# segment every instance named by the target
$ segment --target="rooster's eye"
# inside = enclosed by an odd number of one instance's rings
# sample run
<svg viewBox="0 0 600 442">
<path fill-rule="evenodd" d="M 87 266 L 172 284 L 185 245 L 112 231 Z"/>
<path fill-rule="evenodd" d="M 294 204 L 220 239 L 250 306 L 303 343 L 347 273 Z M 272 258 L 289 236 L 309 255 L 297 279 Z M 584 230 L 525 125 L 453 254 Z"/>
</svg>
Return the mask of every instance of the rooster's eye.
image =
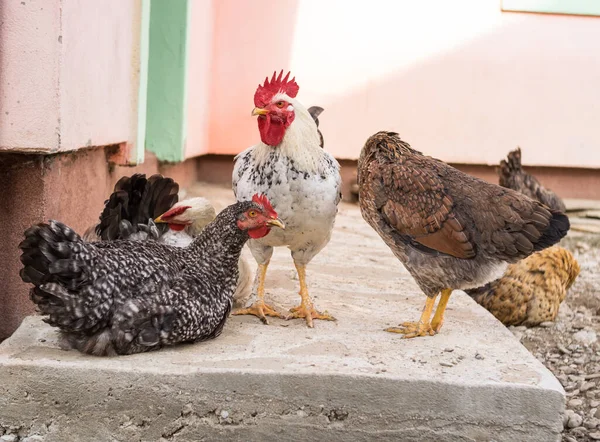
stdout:
<svg viewBox="0 0 600 442">
<path fill-rule="evenodd" d="M 255 210 L 251 210 L 248 212 L 248 216 L 251 217 L 256 217 L 257 214 Z"/>
<path fill-rule="evenodd" d="M 279 108 L 283 108 L 285 106 L 285 102 L 283 101 L 278 101 L 280 102 L 276 102 L 275 105 Z"/>
</svg>

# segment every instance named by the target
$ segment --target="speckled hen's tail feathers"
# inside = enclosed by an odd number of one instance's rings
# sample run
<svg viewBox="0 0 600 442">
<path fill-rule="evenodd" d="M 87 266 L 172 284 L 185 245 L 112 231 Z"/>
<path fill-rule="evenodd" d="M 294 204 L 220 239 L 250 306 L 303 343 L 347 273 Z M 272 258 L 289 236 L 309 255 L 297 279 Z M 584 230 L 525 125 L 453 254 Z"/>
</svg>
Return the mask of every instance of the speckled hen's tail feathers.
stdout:
<svg viewBox="0 0 600 442">
<path fill-rule="evenodd" d="M 79 297 L 79 290 L 86 282 L 87 275 L 80 263 L 72 258 L 74 248 L 78 248 L 80 253 L 91 246 L 83 242 L 77 233 L 67 226 L 52 219 L 48 224 L 38 224 L 25 231 L 25 239 L 20 243 L 22 268 L 20 274 L 23 281 L 35 285 L 30 291 L 30 298 L 38 307 L 42 314 L 47 315 L 46 322 L 65 331 L 78 332 L 94 328 L 108 309 L 102 302 L 106 300 L 98 297 L 96 305 Z M 91 286 L 91 291 L 104 289 L 104 278 L 98 278 Z"/>
</svg>

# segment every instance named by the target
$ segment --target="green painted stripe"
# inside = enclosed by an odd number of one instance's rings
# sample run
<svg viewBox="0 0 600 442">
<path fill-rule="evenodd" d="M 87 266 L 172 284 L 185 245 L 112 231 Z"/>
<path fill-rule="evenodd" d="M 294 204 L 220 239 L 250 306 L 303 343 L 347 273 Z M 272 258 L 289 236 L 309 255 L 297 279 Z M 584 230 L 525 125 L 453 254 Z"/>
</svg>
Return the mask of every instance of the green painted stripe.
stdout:
<svg viewBox="0 0 600 442">
<path fill-rule="evenodd" d="M 600 0 L 502 0 L 502 9 L 506 11 L 532 12 L 570 14 L 577 15 L 581 15 L 600 16 Z"/>
<path fill-rule="evenodd" d="M 174 162 L 183 161 L 186 132 L 187 94 L 186 76 L 188 51 L 188 21 L 190 4 L 190 0 L 152 0 L 150 15 L 150 39 L 148 73 L 146 135 L 146 148 L 156 154 L 159 160 Z"/>
<path fill-rule="evenodd" d="M 136 146 L 136 151 L 133 158 L 136 164 L 140 164 L 144 162 L 145 143 L 146 131 L 147 105 L 148 69 L 149 47 L 150 14 L 151 8 L 150 0 L 142 0 L 141 4 L 139 56 L 138 101 L 137 127 Z"/>
</svg>

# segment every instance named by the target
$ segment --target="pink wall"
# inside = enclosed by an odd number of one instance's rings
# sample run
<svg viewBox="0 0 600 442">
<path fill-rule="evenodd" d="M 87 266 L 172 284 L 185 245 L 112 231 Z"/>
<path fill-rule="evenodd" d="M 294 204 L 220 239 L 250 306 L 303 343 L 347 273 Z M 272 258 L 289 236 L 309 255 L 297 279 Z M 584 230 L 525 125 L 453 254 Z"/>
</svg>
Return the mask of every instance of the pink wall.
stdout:
<svg viewBox="0 0 600 442">
<path fill-rule="evenodd" d="M 215 0 L 190 1 L 189 18 L 191 25 L 188 29 L 189 35 L 188 41 L 189 45 L 189 52 L 187 74 L 187 134 L 185 146 L 185 157 L 189 158 L 209 152 L 209 124 L 211 116 L 210 100 L 211 82 L 211 68 L 213 49 L 214 22 Z"/>
<path fill-rule="evenodd" d="M 30 152 L 53 152 L 70 150 L 92 145 L 106 145 L 128 141 L 135 142 L 138 82 L 139 13 L 142 1 L 104 0 L 97 2 L 86 0 L 46 0 L 42 1 L 3 1 L 0 10 L 2 25 L 0 32 L 0 150 L 18 150 Z"/>
<path fill-rule="evenodd" d="M 220 0 L 215 3 L 210 108 L 209 153 L 236 153 L 258 141 L 256 122 L 250 117 L 253 93 L 258 83 L 275 69 L 290 68 L 301 86 L 298 98 L 307 106 L 318 104 L 326 109 L 320 119 L 328 150 L 341 158 L 355 159 L 367 137 L 379 129 L 396 130 L 417 149 L 451 162 L 493 164 L 519 144 L 523 149 L 526 164 L 600 168 L 600 18 L 516 13 L 502 13 L 498 0 L 472 0 L 408 2 L 385 0 L 369 2 L 290 0 L 269 3 L 269 8 L 238 0 Z"/>
</svg>

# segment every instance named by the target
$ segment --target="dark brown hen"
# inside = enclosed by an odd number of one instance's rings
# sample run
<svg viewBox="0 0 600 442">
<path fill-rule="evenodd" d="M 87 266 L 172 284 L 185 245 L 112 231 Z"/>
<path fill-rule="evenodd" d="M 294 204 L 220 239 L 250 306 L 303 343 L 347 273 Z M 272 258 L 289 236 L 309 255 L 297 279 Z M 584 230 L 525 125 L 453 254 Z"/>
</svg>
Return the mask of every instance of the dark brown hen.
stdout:
<svg viewBox="0 0 600 442">
<path fill-rule="evenodd" d="M 552 209 L 562 212 L 566 212 L 566 208 L 564 202 L 552 191 L 543 187 L 537 179 L 522 169 L 521 160 L 521 148 L 515 150 L 508 153 L 507 160 L 501 160 L 500 165 L 497 169 L 499 177 L 499 184 L 504 187 L 517 191 L 535 200 L 539 201 Z"/>
<path fill-rule="evenodd" d="M 569 228 L 568 218 L 562 213 L 550 211 L 541 204 L 514 191 L 490 184 L 461 172 L 437 159 L 425 156 L 413 149 L 394 132 L 379 132 L 368 139 L 362 150 L 358 165 L 359 199 L 362 216 L 378 233 L 411 274 L 428 298 L 419 323 L 403 323 L 401 327 L 387 329 L 411 337 L 438 333 L 442 325 L 446 306 L 452 290 L 478 287 L 500 276 L 508 264 L 554 244 L 564 236 Z M 434 316 L 430 319 L 436 299 L 441 292 L 441 297 Z"/>
</svg>

